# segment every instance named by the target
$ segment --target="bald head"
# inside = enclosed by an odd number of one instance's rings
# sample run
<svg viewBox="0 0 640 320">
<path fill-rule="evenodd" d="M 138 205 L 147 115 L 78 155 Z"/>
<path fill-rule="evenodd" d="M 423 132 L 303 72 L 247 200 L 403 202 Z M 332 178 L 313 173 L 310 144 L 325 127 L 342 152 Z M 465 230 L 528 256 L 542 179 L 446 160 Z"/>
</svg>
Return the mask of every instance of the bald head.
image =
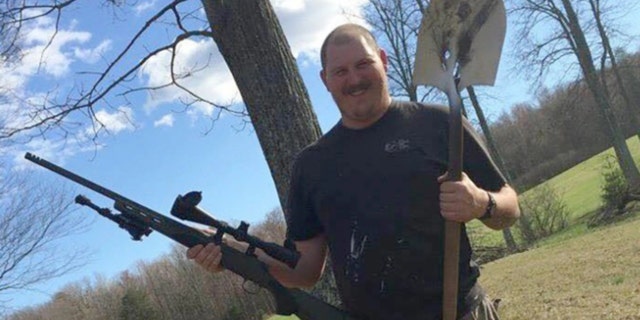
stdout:
<svg viewBox="0 0 640 320">
<path fill-rule="evenodd" d="M 325 39 L 322 45 L 320 54 L 321 56 L 321 61 L 322 69 L 325 69 L 327 62 L 327 47 L 329 44 L 336 45 L 342 45 L 350 43 L 350 42 L 359 40 L 361 37 L 364 38 L 367 44 L 376 51 L 380 48 L 378 45 L 370 31 L 363 27 L 357 24 L 349 23 L 340 26 L 334 29 Z"/>
</svg>

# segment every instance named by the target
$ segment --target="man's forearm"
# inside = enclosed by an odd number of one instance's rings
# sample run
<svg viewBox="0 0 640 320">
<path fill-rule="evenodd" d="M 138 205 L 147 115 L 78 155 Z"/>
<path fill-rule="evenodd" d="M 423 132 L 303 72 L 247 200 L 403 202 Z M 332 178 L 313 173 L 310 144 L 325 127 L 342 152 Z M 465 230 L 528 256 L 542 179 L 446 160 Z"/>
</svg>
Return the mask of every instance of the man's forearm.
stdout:
<svg viewBox="0 0 640 320">
<path fill-rule="evenodd" d="M 322 275 L 325 265 L 327 252 L 326 240 L 324 235 L 320 235 L 308 240 L 295 242 L 297 250 L 302 254 L 294 270 L 283 263 L 269 256 L 261 250 L 256 250 L 256 254 L 261 261 L 266 264 L 271 275 L 283 285 L 292 288 L 312 288 Z"/>
<path fill-rule="evenodd" d="M 256 250 L 256 252 L 258 259 L 267 265 L 269 273 L 280 283 L 285 287 L 294 288 L 311 288 L 318 281 L 314 277 L 310 277 L 304 273 L 304 260 L 301 259 L 295 269 L 293 269 L 281 262 L 267 255 L 261 250 Z"/>
<path fill-rule="evenodd" d="M 481 220 L 489 228 L 496 230 L 501 230 L 511 226 L 516 222 L 520 215 L 517 194 L 511 187 L 506 186 L 497 192 L 491 192 L 491 194 L 495 200 L 495 207 L 493 210 L 490 218 Z"/>
</svg>

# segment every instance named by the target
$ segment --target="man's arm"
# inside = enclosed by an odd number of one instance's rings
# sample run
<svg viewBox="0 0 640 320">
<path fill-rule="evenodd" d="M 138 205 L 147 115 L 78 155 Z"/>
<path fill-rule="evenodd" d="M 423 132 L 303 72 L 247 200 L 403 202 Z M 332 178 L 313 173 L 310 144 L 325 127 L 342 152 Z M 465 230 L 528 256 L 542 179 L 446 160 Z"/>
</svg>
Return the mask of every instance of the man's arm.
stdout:
<svg viewBox="0 0 640 320">
<path fill-rule="evenodd" d="M 307 240 L 295 242 L 297 251 L 300 251 L 300 258 L 295 269 L 290 268 L 281 262 L 272 258 L 259 249 L 255 250 L 259 260 L 266 264 L 270 272 L 276 280 L 286 287 L 299 288 L 310 288 L 316 283 L 322 274 L 325 264 L 327 252 L 327 245 L 325 236 L 321 234 Z M 187 257 L 193 260 L 199 265 L 209 272 L 218 272 L 224 270 L 220 263 L 222 255 L 219 246 L 211 243 L 205 246 L 197 245 L 191 248 L 187 252 Z M 229 239 L 225 239 L 228 245 L 241 251 L 246 250 L 248 244 Z"/>
<path fill-rule="evenodd" d="M 513 225 L 519 217 L 520 213 L 517 195 L 514 189 L 507 185 L 505 185 L 497 192 L 490 192 L 495 201 L 495 207 L 493 208 L 489 218 L 480 220 L 488 227 L 495 230 L 501 230 Z M 484 209 L 478 218 L 485 214 L 487 207 L 486 205 Z M 485 204 L 489 204 L 489 198 L 487 193 Z"/>
<path fill-rule="evenodd" d="M 300 258 L 295 269 L 290 268 L 284 264 L 270 257 L 260 250 L 257 250 L 259 259 L 268 265 L 270 273 L 282 284 L 287 287 L 308 288 L 313 287 L 320 278 L 324 270 L 327 253 L 327 247 L 326 238 L 323 233 L 308 240 L 302 241 L 295 241 L 296 248 L 300 253 Z"/>
<path fill-rule="evenodd" d="M 520 215 L 517 195 L 514 189 L 507 185 L 495 192 L 490 192 L 478 187 L 464 172 L 461 181 L 446 181 L 446 174 L 437 179 L 441 182 L 440 193 L 440 205 L 441 213 L 445 219 L 465 223 L 471 220 L 481 218 L 487 210 L 489 203 L 489 192 L 495 200 L 495 205 L 491 210 L 490 218 L 483 219 L 481 220 L 486 226 L 495 230 L 500 230 L 513 225 Z"/>
</svg>

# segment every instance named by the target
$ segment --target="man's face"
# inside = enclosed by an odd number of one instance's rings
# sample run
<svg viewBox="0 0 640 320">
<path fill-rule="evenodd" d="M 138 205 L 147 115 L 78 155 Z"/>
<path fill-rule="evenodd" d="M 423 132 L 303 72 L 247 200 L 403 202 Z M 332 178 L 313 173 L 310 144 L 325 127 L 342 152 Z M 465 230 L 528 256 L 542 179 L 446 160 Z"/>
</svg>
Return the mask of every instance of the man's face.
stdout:
<svg viewBox="0 0 640 320">
<path fill-rule="evenodd" d="M 321 78 L 337 105 L 341 113 L 343 125 L 350 128 L 357 129 L 368 127 L 380 118 L 388 108 L 390 101 L 386 75 L 387 59 L 384 51 L 372 48 L 366 41 L 363 36 L 357 36 L 350 41 L 338 44 L 328 43 L 326 50 L 326 67 L 321 73 Z"/>
</svg>

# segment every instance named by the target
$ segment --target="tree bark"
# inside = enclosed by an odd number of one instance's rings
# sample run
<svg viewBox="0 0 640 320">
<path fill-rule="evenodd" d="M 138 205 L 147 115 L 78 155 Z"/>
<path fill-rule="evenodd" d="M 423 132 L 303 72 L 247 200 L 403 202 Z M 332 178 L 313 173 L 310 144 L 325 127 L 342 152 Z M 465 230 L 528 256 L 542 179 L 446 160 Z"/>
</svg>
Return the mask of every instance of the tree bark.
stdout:
<svg viewBox="0 0 640 320">
<path fill-rule="evenodd" d="M 575 45 L 573 49 L 575 50 L 584 78 L 598 105 L 598 110 L 602 119 L 606 122 L 610 137 L 613 143 L 614 150 L 616 154 L 618 162 L 629 184 L 634 191 L 640 189 L 640 173 L 634 162 L 630 152 L 626 144 L 625 138 L 615 119 L 609 100 L 606 97 L 601 83 L 599 82 L 593 62 L 592 55 L 581 27 L 579 23 L 577 15 L 570 1 L 571 0 L 561 0 L 567 15 L 567 20 L 569 31 Z"/>
<path fill-rule="evenodd" d="M 296 155 L 300 150 L 320 137 L 321 131 L 305 87 L 287 41 L 270 2 L 266 0 L 202 0 L 214 39 L 236 82 L 246 106 L 272 175 L 285 216 L 291 165 Z"/>
<path fill-rule="evenodd" d="M 497 148 L 483 112 L 481 108 L 474 89 L 472 85 L 466 88 L 466 89 L 475 111 L 480 125 L 487 142 L 487 146 L 491 155 L 499 169 L 504 174 L 508 184 L 514 187 L 509 174 L 502 158 Z M 502 230 L 504 240 L 508 249 L 512 252 L 517 251 L 517 245 L 509 227 Z"/>
<path fill-rule="evenodd" d="M 602 43 L 604 51 L 603 57 L 609 56 L 611 64 L 611 70 L 615 76 L 619 91 L 625 103 L 626 108 L 629 113 L 631 118 L 631 122 L 636 130 L 636 134 L 639 140 L 640 138 L 640 122 L 638 116 L 640 113 L 640 109 L 634 107 L 632 103 L 619 70 L 615 55 L 612 48 L 605 28 L 602 22 L 600 9 L 599 0 L 589 0 L 590 5 Z M 601 73 L 606 74 L 604 67 Z M 603 85 L 606 86 L 606 82 L 603 78 Z"/>
</svg>

